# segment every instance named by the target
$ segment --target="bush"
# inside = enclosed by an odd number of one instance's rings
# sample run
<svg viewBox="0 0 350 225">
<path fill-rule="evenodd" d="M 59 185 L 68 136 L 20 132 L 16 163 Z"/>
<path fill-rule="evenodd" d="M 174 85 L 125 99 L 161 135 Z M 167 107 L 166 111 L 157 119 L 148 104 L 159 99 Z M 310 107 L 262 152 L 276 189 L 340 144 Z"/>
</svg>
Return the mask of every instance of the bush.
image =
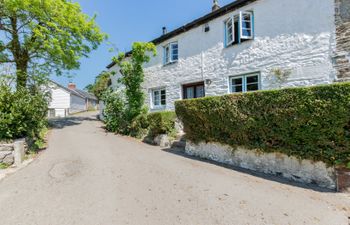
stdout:
<svg viewBox="0 0 350 225">
<path fill-rule="evenodd" d="M 196 143 L 201 142 L 216 142 L 233 146 L 231 147 L 243 146 L 253 149 L 259 149 L 265 152 L 280 152 L 303 159 L 308 159 L 318 161 L 323 161 L 331 165 L 337 164 L 346 165 L 350 160 L 350 83 L 337 84 L 312 87 L 265 91 L 241 94 L 237 94 L 176 102 L 176 112 L 179 118 L 184 124 L 184 129 L 187 139 Z"/>
<path fill-rule="evenodd" d="M 103 95 L 103 100 L 105 105 L 105 109 L 103 111 L 104 117 L 104 121 L 106 125 L 106 129 L 111 132 L 118 132 L 122 133 L 126 126 L 126 123 L 124 118 L 125 104 L 124 97 L 122 92 L 114 92 L 111 90 L 107 90 Z"/>
<path fill-rule="evenodd" d="M 26 89 L 22 89 L 15 91 L 17 92 L 12 91 L 10 87 L 5 85 L 0 85 L 0 140 L 22 138 L 26 137 L 35 139 L 36 138 L 40 138 L 40 133 L 43 128 L 47 125 L 47 121 L 48 103 L 46 94 L 31 91 Z"/>
<path fill-rule="evenodd" d="M 175 133 L 175 124 L 176 116 L 175 112 L 167 111 L 163 112 L 159 112 L 151 113 L 148 115 L 149 133 L 150 136 L 153 137 L 163 134 L 170 134 L 170 135 Z"/>
</svg>

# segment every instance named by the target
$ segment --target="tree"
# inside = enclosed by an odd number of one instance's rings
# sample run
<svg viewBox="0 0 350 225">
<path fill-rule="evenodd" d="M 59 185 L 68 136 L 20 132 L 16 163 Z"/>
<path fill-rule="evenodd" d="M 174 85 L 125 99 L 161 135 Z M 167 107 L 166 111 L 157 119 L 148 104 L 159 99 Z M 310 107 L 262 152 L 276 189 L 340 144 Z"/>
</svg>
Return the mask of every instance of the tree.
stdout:
<svg viewBox="0 0 350 225">
<path fill-rule="evenodd" d="M 82 12 L 80 5 L 69 0 L 0 0 L 0 63 L 14 63 L 16 70 L 16 76 L 17 88 L 22 87 L 26 87 L 28 79 L 28 73 L 31 71 L 43 71 L 47 74 L 54 72 L 60 75 L 62 71 L 76 69 L 80 66 L 79 59 L 87 56 L 90 52 L 98 47 L 106 37 L 95 23 L 95 17 L 91 18 Z"/>
<path fill-rule="evenodd" d="M 113 58 L 113 61 L 120 67 L 120 71 L 123 76 L 120 81 L 125 87 L 125 95 L 127 104 L 126 111 L 126 118 L 127 122 L 131 123 L 134 119 L 142 113 L 144 105 L 144 93 L 141 86 L 144 81 L 144 76 L 143 65 L 151 60 L 151 55 L 155 56 L 157 52 L 154 43 L 149 43 L 135 42 L 132 47 L 132 53 L 130 58 L 126 59 L 124 53 L 119 54 L 119 56 Z"/>
</svg>

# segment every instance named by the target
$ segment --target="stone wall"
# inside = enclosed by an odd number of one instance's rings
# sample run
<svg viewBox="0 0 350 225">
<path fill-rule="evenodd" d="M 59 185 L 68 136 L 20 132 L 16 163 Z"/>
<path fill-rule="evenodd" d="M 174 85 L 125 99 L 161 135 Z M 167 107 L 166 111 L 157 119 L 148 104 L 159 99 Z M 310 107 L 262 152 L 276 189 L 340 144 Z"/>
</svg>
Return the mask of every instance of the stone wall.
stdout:
<svg viewBox="0 0 350 225">
<path fill-rule="evenodd" d="M 334 60 L 335 62 L 335 67 L 337 71 L 337 77 L 338 81 L 350 81 L 350 0 L 335 0 L 335 13 L 336 35 L 336 51 Z"/>
<path fill-rule="evenodd" d="M 13 143 L 11 144 L 0 144 L 0 163 L 2 163 L 10 165 L 14 163 L 14 156 L 13 151 L 14 153 L 14 147 Z"/>
<path fill-rule="evenodd" d="M 16 140 L 12 143 L 8 143 L 4 144 L 5 143 L 0 143 L 0 163 L 3 163 L 9 165 L 15 164 L 18 165 L 22 163 L 24 159 L 25 153 L 26 153 L 28 149 L 28 145 L 24 139 L 18 139 L 20 140 Z"/>
<path fill-rule="evenodd" d="M 257 151 L 240 148 L 234 149 L 229 146 L 213 143 L 206 143 L 194 144 L 190 142 L 187 142 L 186 147 L 186 153 L 195 156 L 238 167 L 268 174 L 283 176 L 285 178 L 303 183 L 311 184 L 315 184 L 321 187 L 335 190 L 337 185 L 336 174 L 334 167 L 328 167 L 324 162 L 313 162 L 309 160 L 302 160 L 279 153 L 264 153 Z"/>
<path fill-rule="evenodd" d="M 208 22 L 211 31 L 204 32 L 203 26 L 199 26 L 157 45 L 158 55 L 145 66 L 145 81 L 143 86 L 148 95 L 147 101 L 152 110 L 151 95 L 153 89 L 166 88 L 167 100 L 166 110 L 173 110 L 175 101 L 182 98 L 182 85 L 208 80 L 212 81 L 205 84 L 205 91 L 207 96 L 212 96 L 228 94 L 230 90 L 228 78 L 253 73 L 259 73 L 261 77 L 261 88 L 265 90 L 283 87 L 293 87 L 332 83 L 336 78 L 336 71 L 333 65 L 332 54 L 335 50 L 334 0 L 321 0 L 316 2 L 308 0 L 287 0 L 281 1 L 269 0 L 255 2 Z M 255 22 L 255 36 L 254 40 L 244 42 L 240 44 L 228 47 L 224 47 L 224 21 L 231 16 L 238 14 L 241 11 L 250 10 L 254 12 Z M 168 65 L 163 65 L 163 46 L 174 41 L 178 41 L 179 49 L 179 62 Z M 281 69 L 291 70 L 291 76 L 282 84 L 278 83 L 274 76 L 272 69 Z"/>
</svg>

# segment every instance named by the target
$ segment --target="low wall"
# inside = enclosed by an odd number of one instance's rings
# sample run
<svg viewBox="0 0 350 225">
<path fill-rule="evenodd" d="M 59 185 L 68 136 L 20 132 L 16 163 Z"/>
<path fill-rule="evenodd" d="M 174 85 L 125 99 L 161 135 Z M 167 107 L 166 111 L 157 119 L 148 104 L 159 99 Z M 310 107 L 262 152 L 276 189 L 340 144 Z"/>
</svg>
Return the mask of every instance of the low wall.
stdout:
<svg viewBox="0 0 350 225">
<path fill-rule="evenodd" d="M 28 148 L 25 139 L 19 139 L 11 143 L 1 144 L 0 142 L 0 163 L 3 163 L 9 165 L 16 164 L 14 165 L 19 165 L 23 162 L 26 151 L 27 153 Z"/>
<path fill-rule="evenodd" d="M 186 153 L 195 156 L 238 167 L 268 174 L 283 176 L 285 178 L 299 182 L 310 184 L 315 184 L 321 187 L 335 190 L 337 186 L 336 173 L 334 167 L 328 167 L 324 162 L 315 162 L 308 160 L 300 160 L 294 157 L 290 157 L 284 154 L 278 153 L 263 153 L 258 151 L 250 150 L 240 147 L 234 150 L 231 146 L 212 143 L 205 143 L 195 144 L 187 141 L 186 148 Z"/>
</svg>

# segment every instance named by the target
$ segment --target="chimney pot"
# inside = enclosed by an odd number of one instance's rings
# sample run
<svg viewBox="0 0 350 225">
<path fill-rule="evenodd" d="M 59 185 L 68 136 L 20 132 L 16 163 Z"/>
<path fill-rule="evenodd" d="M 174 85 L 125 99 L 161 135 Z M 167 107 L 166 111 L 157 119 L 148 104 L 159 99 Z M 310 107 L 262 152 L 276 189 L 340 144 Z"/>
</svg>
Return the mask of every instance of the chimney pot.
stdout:
<svg viewBox="0 0 350 225">
<path fill-rule="evenodd" d="M 76 84 L 72 83 L 70 83 L 69 82 L 68 87 L 70 90 L 75 90 L 76 88 Z"/>
<path fill-rule="evenodd" d="M 167 34 L 167 28 L 165 27 L 162 28 L 163 32 L 163 35 Z"/>
<path fill-rule="evenodd" d="M 213 4 L 212 9 L 213 12 L 219 9 L 220 9 L 220 4 L 219 6 L 218 0 L 213 0 Z"/>
</svg>

